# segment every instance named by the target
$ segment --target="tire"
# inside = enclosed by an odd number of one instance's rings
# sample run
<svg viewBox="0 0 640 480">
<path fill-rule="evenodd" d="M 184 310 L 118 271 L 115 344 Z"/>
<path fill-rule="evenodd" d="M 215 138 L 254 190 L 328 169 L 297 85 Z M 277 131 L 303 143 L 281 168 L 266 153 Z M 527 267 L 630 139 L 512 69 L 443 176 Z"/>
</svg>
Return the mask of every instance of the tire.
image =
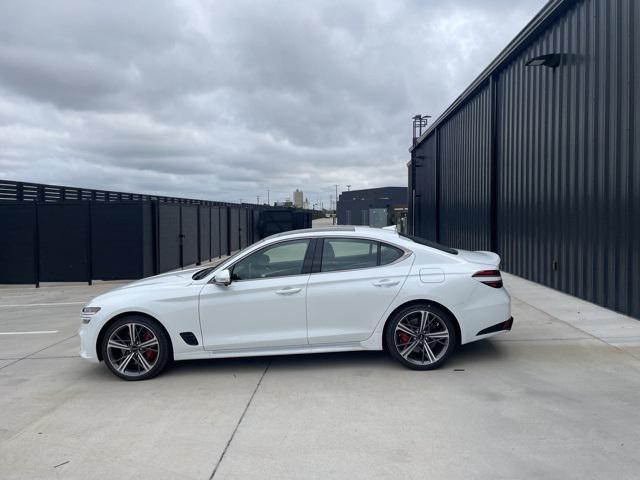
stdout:
<svg viewBox="0 0 640 480">
<path fill-rule="evenodd" d="M 102 357 L 106 365 L 114 374 L 122 379 L 130 381 L 138 381 L 150 379 L 156 376 L 166 368 L 170 358 L 171 346 L 167 335 L 158 322 L 140 315 L 130 315 L 119 319 L 109 326 L 103 337 L 101 347 Z M 132 331 L 134 340 L 131 342 Z"/>
<path fill-rule="evenodd" d="M 443 365 L 455 349 L 458 340 L 453 317 L 442 308 L 427 304 L 419 304 L 402 309 L 393 315 L 385 332 L 385 342 L 388 352 L 398 361 L 408 368 L 416 370 L 431 370 L 436 369 Z"/>
</svg>

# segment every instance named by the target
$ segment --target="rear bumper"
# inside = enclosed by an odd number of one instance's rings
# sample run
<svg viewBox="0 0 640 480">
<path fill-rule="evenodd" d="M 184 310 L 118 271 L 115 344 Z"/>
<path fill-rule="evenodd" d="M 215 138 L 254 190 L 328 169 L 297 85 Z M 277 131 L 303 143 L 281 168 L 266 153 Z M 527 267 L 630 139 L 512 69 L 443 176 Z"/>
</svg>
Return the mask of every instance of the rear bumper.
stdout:
<svg viewBox="0 0 640 480">
<path fill-rule="evenodd" d="M 510 318 L 502 322 L 493 325 L 483 329 L 478 332 L 475 336 L 480 336 L 498 332 L 503 331 L 510 331 L 512 327 L 514 318 L 511 316 Z"/>
</svg>

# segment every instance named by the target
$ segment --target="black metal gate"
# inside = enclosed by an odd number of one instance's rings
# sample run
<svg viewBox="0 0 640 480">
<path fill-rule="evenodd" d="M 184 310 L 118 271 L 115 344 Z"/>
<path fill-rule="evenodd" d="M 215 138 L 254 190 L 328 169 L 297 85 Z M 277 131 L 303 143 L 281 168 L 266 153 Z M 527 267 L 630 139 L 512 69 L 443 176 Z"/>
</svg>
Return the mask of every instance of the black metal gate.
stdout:
<svg viewBox="0 0 640 480">
<path fill-rule="evenodd" d="M 7 284 L 26 284 L 37 283 L 38 276 L 37 271 L 37 225 L 36 204 L 11 204 L 1 205 L 0 226 L 0 283 Z"/>
</svg>

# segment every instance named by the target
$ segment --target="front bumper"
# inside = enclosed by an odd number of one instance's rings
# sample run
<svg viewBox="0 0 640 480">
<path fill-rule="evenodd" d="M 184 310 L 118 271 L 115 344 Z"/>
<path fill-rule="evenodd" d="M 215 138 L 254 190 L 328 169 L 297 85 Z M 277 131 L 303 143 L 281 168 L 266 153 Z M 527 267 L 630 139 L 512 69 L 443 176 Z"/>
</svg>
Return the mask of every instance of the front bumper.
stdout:
<svg viewBox="0 0 640 480">
<path fill-rule="evenodd" d="M 83 325 L 79 328 L 78 333 L 80 340 L 80 356 L 85 359 L 92 363 L 99 363 L 99 361 L 96 349 L 96 342 L 92 330 Z"/>
</svg>

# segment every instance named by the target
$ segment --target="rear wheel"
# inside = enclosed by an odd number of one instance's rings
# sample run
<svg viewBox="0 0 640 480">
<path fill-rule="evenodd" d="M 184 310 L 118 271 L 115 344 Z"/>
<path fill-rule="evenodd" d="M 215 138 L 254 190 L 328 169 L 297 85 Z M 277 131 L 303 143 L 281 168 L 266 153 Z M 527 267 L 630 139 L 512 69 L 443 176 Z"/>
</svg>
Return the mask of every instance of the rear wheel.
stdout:
<svg viewBox="0 0 640 480">
<path fill-rule="evenodd" d="M 153 378 L 166 368 L 169 357 L 169 341 L 166 334 L 158 323 L 146 317 L 133 315 L 119 319 L 110 326 L 103 337 L 101 348 L 104 361 L 107 366 L 114 374 L 123 379 L 133 381 Z"/>
<path fill-rule="evenodd" d="M 390 322 L 385 335 L 386 346 L 391 355 L 401 363 L 409 368 L 417 370 L 429 370 L 439 368 L 452 353 L 455 348 L 457 339 L 453 321 L 449 313 L 438 307 L 425 304 L 408 307 L 396 313 Z"/>
</svg>

